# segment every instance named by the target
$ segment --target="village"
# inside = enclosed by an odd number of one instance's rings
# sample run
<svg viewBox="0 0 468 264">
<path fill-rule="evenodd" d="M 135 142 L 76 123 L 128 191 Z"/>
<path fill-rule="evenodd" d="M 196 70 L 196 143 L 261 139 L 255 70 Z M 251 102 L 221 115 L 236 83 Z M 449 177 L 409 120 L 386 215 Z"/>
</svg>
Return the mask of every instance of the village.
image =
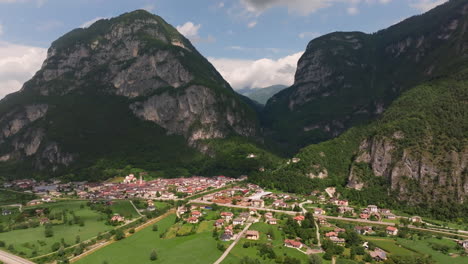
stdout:
<svg viewBox="0 0 468 264">
<path fill-rule="evenodd" d="M 394 252 L 380 243 L 382 239 L 405 239 L 421 235 L 425 230 L 441 234 L 449 232 L 424 221 L 420 216 L 400 216 L 388 208 L 380 208 L 376 205 L 358 206 L 345 199 L 341 199 L 334 186 L 327 188 L 323 191 L 313 190 L 307 196 L 267 190 L 247 182 L 245 177 L 237 179 L 221 176 L 209 178 L 197 176 L 186 178 L 144 180 L 142 175 L 137 176 L 130 174 L 116 181 L 98 183 L 78 182 L 63 183 L 59 181 L 37 182 L 33 180 L 18 180 L 4 183 L 4 188 L 33 194 L 40 198 L 27 201 L 25 208 L 34 208 L 24 222 L 25 228 L 33 228 L 61 223 L 62 216 L 46 213 L 49 204 L 58 203 L 64 200 L 88 201 L 86 207 L 95 212 L 107 214 L 106 224 L 112 226 L 125 226 L 131 224 L 139 217 L 153 218 L 160 215 L 171 206 L 175 206 L 176 223 L 160 235 L 164 239 L 194 235 L 203 230 L 213 230 L 213 237 L 218 241 L 218 249 L 228 252 L 240 247 L 247 248 L 254 247 L 261 252 L 270 251 L 269 259 L 276 255 L 275 251 L 291 254 L 290 248 L 305 256 L 319 254 L 326 260 L 330 260 L 337 255 L 354 257 L 369 262 L 383 262 Z M 454 240 L 465 255 L 468 251 L 468 238 L 462 235 Z M 78 227 L 83 225 L 83 221 L 71 211 L 74 222 Z M 2 216 L 8 216 L 15 211 L 7 207 L 2 207 Z M 274 244 L 283 249 L 271 249 Z M 66 221 L 66 210 L 62 214 Z M 167 208 L 161 212 L 161 206 Z M 129 211 L 137 212 L 133 216 Z"/>
</svg>

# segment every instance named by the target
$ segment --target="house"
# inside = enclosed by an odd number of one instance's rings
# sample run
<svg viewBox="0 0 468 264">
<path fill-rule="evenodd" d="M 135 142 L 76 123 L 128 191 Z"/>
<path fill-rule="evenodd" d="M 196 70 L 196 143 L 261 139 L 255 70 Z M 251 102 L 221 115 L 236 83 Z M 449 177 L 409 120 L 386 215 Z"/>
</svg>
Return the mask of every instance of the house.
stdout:
<svg viewBox="0 0 468 264">
<path fill-rule="evenodd" d="M 379 209 L 380 213 L 385 214 L 390 214 L 391 212 L 391 210 L 389 209 L 380 209 L 380 211 Z"/>
<path fill-rule="evenodd" d="M 302 159 L 298 158 L 293 158 L 292 161 L 292 163 L 297 163 Z"/>
<path fill-rule="evenodd" d="M 322 225 L 326 225 L 327 223 L 327 222 L 326 218 L 322 217 L 318 217 L 319 224 Z"/>
<path fill-rule="evenodd" d="M 360 219 L 368 220 L 370 217 L 370 215 L 365 213 L 361 213 L 360 215 Z"/>
<path fill-rule="evenodd" d="M 241 212 L 243 213 L 240 213 L 239 217 L 243 219 L 245 221 L 247 221 L 250 216 L 250 213 L 246 212 Z"/>
<path fill-rule="evenodd" d="M 258 240 L 259 238 L 259 232 L 255 230 L 247 230 L 245 235 L 246 239 L 253 240 Z"/>
<path fill-rule="evenodd" d="M 179 214 L 183 214 L 187 212 L 187 208 L 184 206 L 182 206 L 177 209 L 179 213 Z"/>
<path fill-rule="evenodd" d="M 39 205 L 43 203 L 41 200 L 32 200 L 31 202 L 30 200 L 27 204 L 27 206 L 30 206 Z"/>
<path fill-rule="evenodd" d="M 253 215 L 257 214 L 257 210 L 253 208 L 250 208 L 249 212 L 251 216 L 252 215 Z"/>
<path fill-rule="evenodd" d="M 266 214 L 264 215 L 266 219 L 273 218 L 273 214 L 270 212 L 266 212 L 268 213 L 264 213 Z"/>
<path fill-rule="evenodd" d="M 338 209 L 340 214 L 349 213 L 353 214 L 354 212 L 354 208 L 346 206 L 342 206 L 338 207 Z"/>
<path fill-rule="evenodd" d="M 40 225 L 43 225 L 49 223 L 50 221 L 48 218 L 44 217 L 45 218 L 41 218 L 40 221 Z"/>
<path fill-rule="evenodd" d="M 299 249 L 303 247 L 303 244 L 301 242 L 293 240 L 286 239 L 285 241 L 284 239 L 284 246 L 292 248 L 297 248 Z"/>
<path fill-rule="evenodd" d="M 237 218 L 233 220 L 233 225 L 244 225 L 244 220 L 241 218 Z"/>
<path fill-rule="evenodd" d="M 418 216 L 414 216 L 410 218 L 410 221 L 413 223 L 422 223 L 422 218 Z"/>
<path fill-rule="evenodd" d="M 354 227 L 355 232 L 361 235 L 365 235 L 374 233 L 373 228 L 372 230 L 372 226 L 363 226 L 365 227 L 359 226 L 355 226 L 355 229 Z"/>
<path fill-rule="evenodd" d="M 314 214 L 319 215 L 324 215 L 325 213 L 325 211 L 323 209 L 319 208 L 315 208 L 314 210 Z"/>
<path fill-rule="evenodd" d="M 225 219 L 226 221 L 230 221 L 233 217 L 234 214 L 231 212 L 221 212 L 221 218 Z"/>
<path fill-rule="evenodd" d="M 265 206 L 264 201 L 260 199 L 255 199 L 251 201 L 253 207 L 257 207 L 262 208 Z"/>
<path fill-rule="evenodd" d="M 379 211 L 377 206 L 375 205 L 368 205 L 368 207 L 367 207 L 370 212 L 374 213 L 378 213 L 378 211 Z"/>
<path fill-rule="evenodd" d="M 125 217 L 118 215 L 120 214 L 116 214 L 111 218 L 111 222 L 123 222 L 125 221 Z"/>
<path fill-rule="evenodd" d="M 334 237 L 338 237 L 338 234 L 336 232 L 333 231 L 325 233 L 325 237 L 329 238 Z"/>
<path fill-rule="evenodd" d="M 3 210 L 2 211 L 2 216 L 5 216 L 10 215 L 13 213 L 9 210 L 5 209 Z"/>
<path fill-rule="evenodd" d="M 345 239 L 343 238 L 333 237 L 328 238 L 335 244 L 342 246 L 346 245 L 345 244 Z"/>
<path fill-rule="evenodd" d="M 346 229 L 342 228 L 336 228 L 335 227 L 334 232 L 338 233 L 342 233 L 346 232 Z"/>
<path fill-rule="evenodd" d="M 223 226 L 224 224 L 224 219 L 219 219 L 215 221 L 214 226 L 217 228 L 219 228 Z"/>
<path fill-rule="evenodd" d="M 197 224 L 199 221 L 200 220 L 196 217 L 189 217 L 187 220 L 188 223 L 193 224 Z"/>
<path fill-rule="evenodd" d="M 267 221 L 268 224 L 272 225 L 276 225 L 277 223 L 277 219 L 273 218 L 269 218 Z"/>
<path fill-rule="evenodd" d="M 192 217 L 198 218 L 203 214 L 199 211 L 192 211 L 191 214 Z"/>
<path fill-rule="evenodd" d="M 468 251 L 468 240 L 461 240 L 457 242 L 459 245 L 465 249 L 465 251 Z"/>
<path fill-rule="evenodd" d="M 379 248 L 375 248 L 373 251 L 369 251 L 369 255 L 376 261 L 385 261 L 387 259 L 386 252 Z"/>
<path fill-rule="evenodd" d="M 233 234 L 227 233 L 225 233 L 221 235 L 220 240 L 223 241 L 229 241 L 233 239 Z"/>
<path fill-rule="evenodd" d="M 293 218 L 300 226 L 301 222 L 306 218 L 302 215 L 297 215 L 299 216 L 296 216 Z"/>
<path fill-rule="evenodd" d="M 273 202 L 272 205 L 273 207 L 278 208 L 284 208 L 288 207 L 288 204 L 286 203 L 282 200 L 277 200 Z"/>
<path fill-rule="evenodd" d="M 396 219 L 396 216 L 394 214 L 390 213 L 381 213 L 382 216 L 387 219 L 392 220 Z"/>
<path fill-rule="evenodd" d="M 398 230 L 397 228 L 392 226 L 388 226 L 386 229 L 386 233 L 389 235 L 390 235 L 394 236 L 398 234 Z"/>
</svg>

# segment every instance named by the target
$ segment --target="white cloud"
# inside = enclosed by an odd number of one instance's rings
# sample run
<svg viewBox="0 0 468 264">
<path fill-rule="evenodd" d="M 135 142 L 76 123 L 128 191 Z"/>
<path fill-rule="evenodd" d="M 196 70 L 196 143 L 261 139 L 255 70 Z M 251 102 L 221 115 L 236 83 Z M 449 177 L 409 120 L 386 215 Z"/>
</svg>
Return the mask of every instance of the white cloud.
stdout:
<svg viewBox="0 0 468 264">
<path fill-rule="evenodd" d="M 235 89 L 265 87 L 278 84 L 289 85 L 293 84 L 294 80 L 294 76 L 299 58 L 302 56 L 303 52 L 300 52 L 275 60 L 265 58 L 257 60 L 226 59 L 224 58 L 208 58 L 210 62 L 214 65 L 221 74 L 231 85 Z"/>
<path fill-rule="evenodd" d="M 3 26 L 4 25 L 0 24 L 0 36 L 3 35 L 4 31 Z"/>
<path fill-rule="evenodd" d="M 176 27 L 179 32 L 186 37 L 190 39 L 196 37 L 198 37 L 198 31 L 201 27 L 201 23 L 197 25 L 190 21 L 182 25 Z"/>
<path fill-rule="evenodd" d="M 446 0 L 413 0 L 410 4 L 411 7 L 419 10 L 423 12 L 425 12 L 433 8 L 446 2 L 448 1 Z"/>
<path fill-rule="evenodd" d="M 220 2 L 218 5 L 218 8 L 223 8 L 225 6 L 224 2 Z"/>
<path fill-rule="evenodd" d="M 47 50 L 43 48 L 28 46 L 18 45 L 4 42 L 0 42 L 0 99 L 6 95 L 20 89 L 23 83 L 32 77 L 36 71 L 40 69 L 42 63 L 46 57 Z"/>
<path fill-rule="evenodd" d="M 203 26 L 200 24 L 197 25 L 190 21 L 189 21 L 184 24 L 176 27 L 178 31 L 192 42 L 195 43 L 211 43 L 216 41 L 216 40 L 213 36 L 209 35 L 208 37 L 204 38 L 200 37 L 198 30 Z"/>
<path fill-rule="evenodd" d="M 351 7 L 347 8 L 347 13 L 350 15 L 357 15 L 359 13 L 359 9 L 356 7 Z"/>
<path fill-rule="evenodd" d="M 305 39 L 311 39 L 309 40 L 316 38 L 320 36 L 321 34 L 317 32 L 301 32 L 298 36 L 300 37 L 298 38 Z"/>
<path fill-rule="evenodd" d="M 87 28 L 89 27 L 96 22 L 102 19 L 109 19 L 106 17 L 97 17 L 93 19 L 85 22 L 79 27 L 82 28 Z"/>
<path fill-rule="evenodd" d="M 257 25 L 257 21 L 253 21 L 249 23 L 248 23 L 247 27 L 248 25 L 248 28 L 252 28 L 256 26 Z"/>
<path fill-rule="evenodd" d="M 328 7 L 335 0 L 240 0 L 241 4 L 245 7 L 248 12 L 259 14 L 266 10 L 270 8 L 281 6 L 288 8 L 289 12 L 293 12 L 297 13 L 301 15 L 307 15 L 316 11 L 322 8 Z"/>
</svg>

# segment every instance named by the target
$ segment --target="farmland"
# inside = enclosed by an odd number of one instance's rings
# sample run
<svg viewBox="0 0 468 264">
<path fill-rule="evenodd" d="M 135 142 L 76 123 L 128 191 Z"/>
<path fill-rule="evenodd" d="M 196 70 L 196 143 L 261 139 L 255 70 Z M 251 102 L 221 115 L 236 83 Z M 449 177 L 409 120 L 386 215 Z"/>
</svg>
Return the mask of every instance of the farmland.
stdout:
<svg viewBox="0 0 468 264">
<path fill-rule="evenodd" d="M 17 229 L 2 233 L 0 233 L 0 241 L 4 241 L 8 250 L 22 256 L 31 257 L 38 255 L 42 255 L 53 251 L 52 246 L 56 242 L 66 245 L 70 245 L 75 244 L 78 236 L 81 241 L 91 238 L 102 232 L 112 229 L 112 227 L 106 224 L 105 215 L 90 209 L 86 206 L 86 202 L 82 201 L 68 201 L 64 202 L 59 202 L 42 206 L 37 206 L 29 209 L 41 208 L 45 207 L 49 209 L 51 214 L 60 214 L 70 221 L 58 220 L 51 221 L 53 235 L 49 237 L 45 237 L 45 225 L 40 225 L 36 227 L 32 227 L 25 229 Z M 79 222 L 74 222 L 74 219 L 79 219 Z"/>
<path fill-rule="evenodd" d="M 212 263 L 223 253 L 217 249 L 217 242 L 212 236 L 212 226 L 208 228 L 208 224 L 198 226 L 200 232 L 186 236 L 163 238 L 167 230 L 174 229 L 174 225 L 179 225 L 179 223 L 174 224 L 175 220 L 175 215 L 170 215 L 157 223 L 158 227 L 158 231 L 153 231 L 151 227 L 146 228 L 120 241 L 114 243 L 102 249 L 98 252 L 85 257 L 76 262 L 78 264 L 99 264 L 105 261 L 114 264 L 139 263 L 145 263 L 149 262 L 150 253 L 154 249 L 157 253 L 159 263 L 170 263 L 179 264 L 189 263 L 193 264 Z"/>
</svg>

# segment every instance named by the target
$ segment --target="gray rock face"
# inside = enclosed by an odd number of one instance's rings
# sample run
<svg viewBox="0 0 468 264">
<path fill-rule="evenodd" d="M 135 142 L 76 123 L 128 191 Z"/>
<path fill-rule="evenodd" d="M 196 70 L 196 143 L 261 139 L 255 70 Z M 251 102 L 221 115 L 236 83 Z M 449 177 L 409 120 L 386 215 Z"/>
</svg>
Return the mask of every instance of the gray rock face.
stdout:
<svg viewBox="0 0 468 264">
<path fill-rule="evenodd" d="M 393 139 L 385 138 L 373 138 L 362 142 L 360 148 L 360 154 L 356 157 L 355 162 L 369 164 L 375 176 L 385 177 L 390 183 L 391 189 L 397 192 L 400 199 L 416 203 L 427 201 L 446 201 L 450 198 L 458 201 L 461 203 L 467 199 L 468 193 L 467 174 L 466 174 L 468 159 L 468 147 L 460 152 L 451 151 L 442 157 L 435 157 L 431 152 L 415 153 L 408 149 L 403 149 L 401 154 L 398 153 L 396 145 Z M 351 168 L 348 180 L 348 187 L 360 189 L 366 185 L 355 172 L 355 168 Z M 419 188 L 414 188 L 415 183 Z"/>
<path fill-rule="evenodd" d="M 184 135 L 188 138 L 190 143 L 203 139 L 218 138 L 226 137 L 230 133 L 230 129 L 234 130 L 238 135 L 248 136 L 256 134 L 252 127 L 242 119 L 242 114 L 236 110 L 241 107 L 238 102 L 223 96 L 219 98 L 211 89 L 198 85 L 194 85 L 185 89 L 184 93 L 176 97 L 172 96 L 167 92 L 160 95 L 153 96 L 144 101 L 135 103 L 130 106 L 133 112 L 142 119 L 154 122 L 167 129 L 169 133 Z M 227 107 L 226 111 L 218 111 L 223 107 Z"/>
<path fill-rule="evenodd" d="M 48 137 L 47 123 L 52 125 L 59 111 L 53 101 L 68 96 L 72 97 L 76 95 L 93 97 L 97 94 L 117 97 L 127 105 L 125 111 L 131 110 L 138 119 L 154 122 L 166 130 L 168 134 L 183 135 L 191 146 L 207 151 L 206 146 L 196 142 L 205 139 L 224 138 L 232 134 L 249 137 L 255 137 L 258 130 L 256 118 L 252 116 L 252 110 L 242 101 L 210 63 L 197 52 L 190 42 L 162 19 L 143 11 L 135 11 L 110 20 L 99 21 L 88 29 L 76 29 L 54 42 L 48 51 L 48 55 L 42 67 L 31 80 L 24 85 L 19 94 L 32 94 L 46 103 L 28 104 L 11 110 L 0 117 L 0 162 L 34 159 L 36 167 L 40 169 L 50 167 L 55 171 L 61 166 L 68 166 L 80 156 L 76 153 L 69 153 L 61 144 Z M 48 116 L 51 108 L 54 112 L 54 117 Z"/>
</svg>

